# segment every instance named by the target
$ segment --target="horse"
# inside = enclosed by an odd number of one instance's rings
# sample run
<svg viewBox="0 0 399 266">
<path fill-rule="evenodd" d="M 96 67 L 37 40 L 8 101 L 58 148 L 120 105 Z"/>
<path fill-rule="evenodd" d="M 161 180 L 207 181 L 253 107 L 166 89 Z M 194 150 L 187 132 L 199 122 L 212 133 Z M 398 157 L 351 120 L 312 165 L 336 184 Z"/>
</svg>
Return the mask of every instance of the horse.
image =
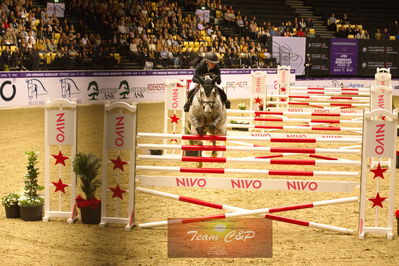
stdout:
<svg viewBox="0 0 399 266">
<path fill-rule="evenodd" d="M 209 75 L 199 79 L 200 85 L 194 93 L 193 100 L 188 113 L 188 117 L 191 127 L 191 135 L 205 135 L 208 133 L 212 135 L 227 135 L 226 123 L 227 115 L 225 104 L 222 101 L 221 97 L 219 93 L 219 88 L 215 85 L 216 81 L 216 77 L 212 79 Z M 198 141 L 194 143 L 202 146 L 202 141 Z M 211 156 L 216 157 L 216 151 L 213 151 Z M 217 141 L 213 141 L 213 145 L 215 145 Z"/>
</svg>

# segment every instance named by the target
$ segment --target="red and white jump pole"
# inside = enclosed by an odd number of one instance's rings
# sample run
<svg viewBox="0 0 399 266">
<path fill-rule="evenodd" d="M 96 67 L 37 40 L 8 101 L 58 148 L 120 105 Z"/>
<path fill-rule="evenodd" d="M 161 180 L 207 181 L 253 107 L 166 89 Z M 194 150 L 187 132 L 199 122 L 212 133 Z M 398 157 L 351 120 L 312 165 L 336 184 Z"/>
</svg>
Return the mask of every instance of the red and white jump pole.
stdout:
<svg viewBox="0 0 399 266">
<path fill-rule="evenodd" d="M 317 116 L 356 116 L 361 117 L 363 114 L 362 110 L 346 109 L 336 109 L 338 110 L 324 109 L 323 110 L 308 108 L 292 108 L 294 107 L 285 108 L 271 107 L 269 111 L 256 111 L 250 110 L 228 109 L 227 112 L 229 114 L 233 113 L 248 114 L 257 116 L 264 115 L 299 115 L 304 116 L 302 115 Z"/>
<path fill-rule="evenodd" d="M 138 159 L 148 160 L 167 161 L 195 162 L 225 163 L 257 163 L 287 165 L 312 165 L 316 166 L 321 165 L 355 165 L 359 166 L 361 164 L 360 161 L 346 160 L 324 160 L 302 159 L 274 159 L 255 157 L 238 158 L 216 157 L 198 157 L 192 156 L 170 155 L 166 156 L 156 155 L 138 155 Z"/>
<path fill-rule="evenodd" d="M 330 87 L 307 87 L 295 86 L 291 86 L 290 89 L 297 90 L 317 91 L 321 91 L 342 92 L 362 92 L 369 93 L 371 89 L 367 88 L 348 88 Z"/>
<path fill-rule="evenodd" d="M 360 138 L 356 136 L 351 137 L 347 137 L 336 139 L 319 137 L 306 139 L 302 138 L 278 138 L 258 136 L 229 136 L 207 135 L 193 135 L 171 134 L 147 133 L 138 133 L 137 137 L 146 138 L 171 138 L 172 136 L 177 139 L 188 140 L 214 141 L 263 141 L 284 143 L 286 142 L 291 143 L 329 143 L 333 142 L 346 143 L 357 143 L 362 142 Z"/>
<path fill-rule="evenodd" d="M 252 215 L 256 215 L 273 220 L 284 222 L 292 224 L 310 227 L 339 232 L 347 234 L 352 234 L 354 230 L 334 226 L 298 220 L 266 214 L 267 213 L 271 213 L 303 209 L 345 203 L 355 202 L 359 199 L 357 197 L 353 197 L 330 200 L 319 201 L 305 204 L 273 208 L 268 208 L 252 210 L 249 210 L 232 206 L 213 203 L 197 199 L 159 191 L 137 187 L 136 190 L 145 193 L 177 200 L 193 204 L 229 211 L 233 211 L 233 213 L 227 213 L 216 215 L 182 219 L 168 220 L 163 221 L 139 224 L 139 227 L 144 228 L 163 226 L 173 223 L 174 224 L 183 224 L 216 219 L 220 219 Z"/>
<path fill-rule="evenodd" d="M 361 150 L 355 149 L 335 149 L 313 148 L 277 148 L 260 146 L 254 147 L 233 146 L 203 145 L 185 145 L 163 144 L 138 144 L 137 147 L 147 149 L 180 149 L 186 151 L 261 151 L 283 153 L 307 153 L 311 154 L 320 153 L 329 153 L 352 154 L 359 154 Z"/>
<path fill-rule="evenodd" d="M 316 95 L 311 96 L 307 95 L 289 95 L 291 96 L 283 95 L 273 95 L 270 97 L 277 98 L 283 98 L 304 100 L 311 101 L 341 101 L 362 102 L 370 102 L 370 99 L 365 97 L 342 96 L 338 96 Z"/>
<path fill-rule="evenodd" d="M 320 108 L 324 108 L 326 106 L 332 107 L 349 108 L 361 107 L 365 108 L 370 106 L 370 104 L 368 103 L 336 103 L 316 102 L 294 102 L 274 101 L 268 101 L 268 103 L 275 104 L 284 105 L 282 104 L 292 105 L 299 106 L 297 105 L 304 106 L 311 106 Z"/>
<path fill-rule="evenodd" d="M 239 120 L 248 120 L 258 122 L 285 122 L 283 123 L 290 122 L 297 122 L 313 123 L 334 124 L 362 124 L 362 121 L 346 120 L 319 119 L 314 119 L 294 118 L 270 117 L 249 117 L 231 116 L 233 117 L 228 117 L 228 119 Z"/>
<path fill-rule="evenodd" d="M 244 124 L 226 124 L 226 127 L 231 128 L 233 127 L 238 128 L 252 128 L 261 129 L 278 130 L 299 129 L 305 130 L 320 131 L 352 131 L 361 132 L 363 128 L 347 127 L 338 127 L 326 126 L 322 127 L 312 126 L 284 126 L 286 125 L 280 126 L 266 126 L 262 125 Z"/>
<path fill-rule="evenodd" d="M 315 90 L 311 90 L 307 89 L 309 90 L 291 90 L 290 92 L 293 94 L 315 95 L 337 96 L 341 96 L 345 95 L 346 96 L 370 96 L 370 92 L 366 92 L 348 91 L 335 91 Z"/>
<path fill-rule="evenodd" d="M 255 169 L 240 169 L 218 168 L 198 168 L 184 167 L 162 166 L 146 166 L 140 165 L 136 167 L 137 170 L 158 171 L 174 171 L 184 173 L 195 173 L 218 174 L 259 174 L 281 176 L 302 176 L 325 177 L 341 176 L 348 177 L 358 177 L 360 172 L 332 171 L 306 171 L 284 170 L 277 170 Z"/>
</svg>

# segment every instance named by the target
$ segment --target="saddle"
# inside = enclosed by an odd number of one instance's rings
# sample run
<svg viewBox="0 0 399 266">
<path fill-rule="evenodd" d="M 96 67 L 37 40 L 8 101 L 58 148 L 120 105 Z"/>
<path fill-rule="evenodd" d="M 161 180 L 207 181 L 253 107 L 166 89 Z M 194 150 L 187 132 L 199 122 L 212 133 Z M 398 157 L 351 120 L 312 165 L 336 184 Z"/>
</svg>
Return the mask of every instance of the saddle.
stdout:
<svg viewBox="0 0 399 266">
<path fill-rule="evenodd" d="M 186 103 L 184 106 L 184 110 L 185 112 L 189 112 L 190 107 L 195 94 L 197 93 L 200 88 L 196 88 L 188 92 L 188 98 Z M 226 109 L 230 109 L 230 106 L 231 104 L 227 97 L 226 93 L 221 88 L 217 87 L 217 90 L 216 90 L 219 95 L 222 102 L 225 105 Z"/>
</svg>

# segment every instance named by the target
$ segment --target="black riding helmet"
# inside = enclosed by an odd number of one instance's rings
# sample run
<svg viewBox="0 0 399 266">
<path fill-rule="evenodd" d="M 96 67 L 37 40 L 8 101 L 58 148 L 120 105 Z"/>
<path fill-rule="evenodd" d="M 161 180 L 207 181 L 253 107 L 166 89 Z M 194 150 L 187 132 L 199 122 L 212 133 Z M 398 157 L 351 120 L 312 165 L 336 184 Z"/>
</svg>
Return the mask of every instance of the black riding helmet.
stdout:
<svg viewBox="0 0 399 266">
<path fill-rule="evenodd" d="M 205 60 L 214 64 L 215 64 L 219 63 L 218 56 L 213 52 L 207 52 L 205 55 Z"/>
</svg>

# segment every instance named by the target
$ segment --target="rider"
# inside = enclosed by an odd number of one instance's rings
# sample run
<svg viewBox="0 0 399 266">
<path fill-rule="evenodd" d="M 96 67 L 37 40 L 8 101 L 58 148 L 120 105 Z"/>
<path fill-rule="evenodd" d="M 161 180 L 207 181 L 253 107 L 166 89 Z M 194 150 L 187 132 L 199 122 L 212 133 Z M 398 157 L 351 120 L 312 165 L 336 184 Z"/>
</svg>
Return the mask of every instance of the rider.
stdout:
<svg viewBox="0 0 399 266">
<path fill-rule="evenodd" d="M 200 82 L 199 77 L 203 77 L 204 75 L 209 74 L 216 78 L 216 83 L 219 84 L 221 83 L 221 79 L 220 68 L 218 65 L 219 61 L 218 60 L 218 56 L 213 52 L 209 52 L 205 54 L 205 57 L 200 62 L 197 66 L 193 77 L 190 86 L 188 94 L 188 99 L 184 107 L 184 111 L 188 113 L 194 95 L 197 88 L 199 88 Z M 226 94 L 223 90 L 218 87 L 218 90 L 222 101 L 226 106 L 226 108 L 230 108 L 230 102 L 227 98 Z"/>
</svg>

